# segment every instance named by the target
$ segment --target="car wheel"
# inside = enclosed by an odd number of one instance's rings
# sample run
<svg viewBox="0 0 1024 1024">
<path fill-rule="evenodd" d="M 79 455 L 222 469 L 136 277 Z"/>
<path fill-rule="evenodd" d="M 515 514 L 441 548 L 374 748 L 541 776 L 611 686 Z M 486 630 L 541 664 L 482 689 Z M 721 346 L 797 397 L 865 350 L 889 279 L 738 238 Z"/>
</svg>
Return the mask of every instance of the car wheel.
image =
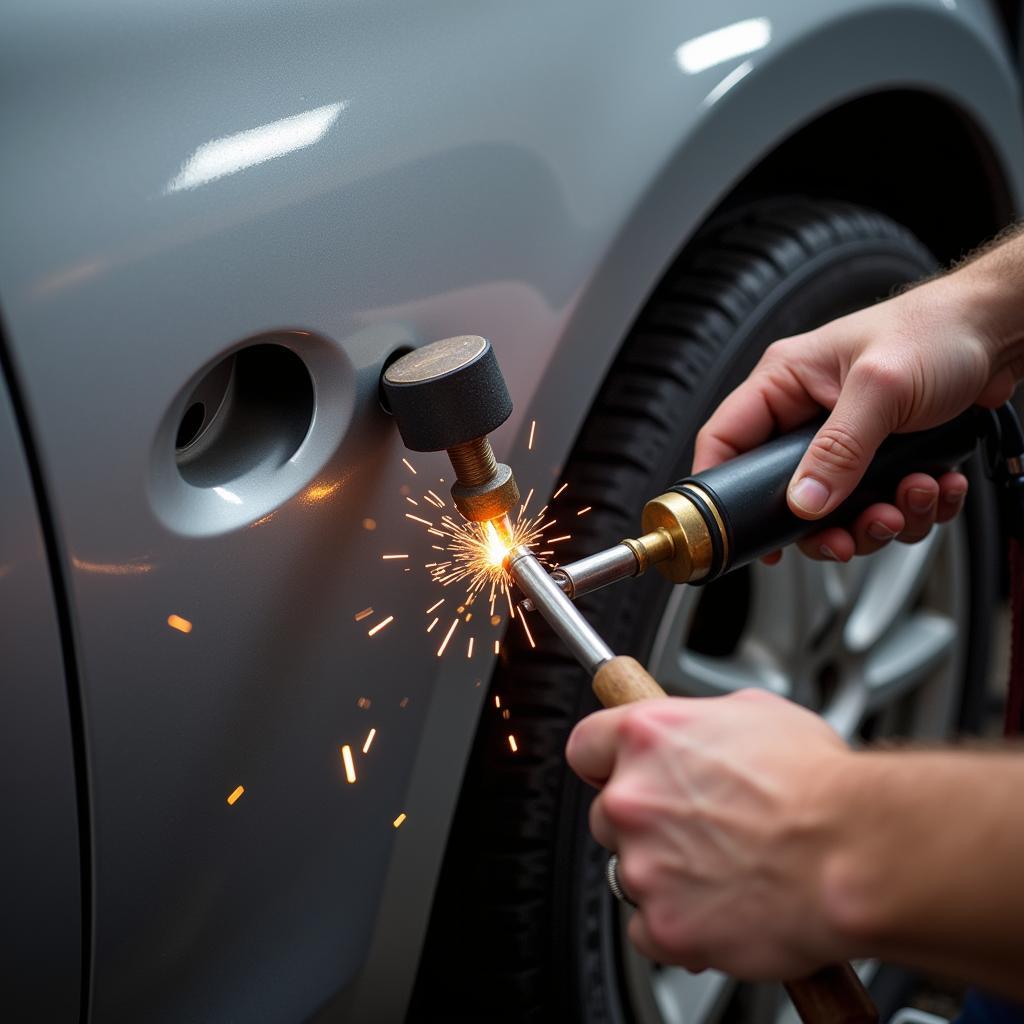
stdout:
<svg viewBox="0 0 1024 1024">
<path fill-rule="evenodd" d="M 625 941 L 622 918 L 604 883 L 605 852 L 588 837 L 587 814 L 591 794 L 564 765 L 564 743 L 575 721 L 596 707 L 585 676 L 538 619 L 535 651 L 511 633 L 474 746 L 449 844 L 411 1013 L 412 1020 L 640 1022 L 644 1024 L 703 1024 L 720 1019 L 771 1019 L 786 1013 L 778 999 L 713 972 L 697 975 L 647 962 Z M 656 573 L 586 596 L 579 605 L 616 652 L 644 661 L 670 693 L 703 696 L 756 684 L 820 711 L 851 743 L 891 735 L 937 737 L 977 725 L 983 706 L 989 629 L 997 587 L 994 541 L 998 531 L 990 492 L 972 466 L 967 514 L 915 546 L 898 545 L 845 566 L 811 561 L 790 550 L 776 568 L 756 564 L 703 588 L 672 587 Z M 689 470 L 695 433 L 724 395 L 745 377 L 769 343 L 862 307 L 934 270 L 934 259 L 909 232 L 880 213 L 842 203 L 793 199 L 752 204 L 716 219 L 690 243 L 650 298 L 609 373 L 566 466 L 567 489 L 552 511 L 577 527 L 567 559 L 598 550 L 636 533 L 643 502 Z M 593 511 L 580 520 L 573 513 L 587 504 Z M 515 732 L 518 752 L 506 741 Z"/>
</svg>

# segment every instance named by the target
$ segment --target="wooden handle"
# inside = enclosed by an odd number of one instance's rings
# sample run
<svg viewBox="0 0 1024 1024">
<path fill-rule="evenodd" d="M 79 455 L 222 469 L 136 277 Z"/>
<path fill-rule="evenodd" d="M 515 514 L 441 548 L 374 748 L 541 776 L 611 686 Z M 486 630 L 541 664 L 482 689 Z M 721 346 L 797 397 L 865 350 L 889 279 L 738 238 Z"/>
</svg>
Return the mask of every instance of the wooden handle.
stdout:
<svg viewBox="0 0 1024 1024">
<path fill-rule="evenodd" d="M 807 978 L 785 983 L 785 988 L 801 1020 L 806 1024 L 878 1024 L 878 1012 L 865 988 L 849 964 L 837 964 L 824 967 Z M 600 666 L 593 679 L 594 692 L 604 707 L 614 707 L 640 700 L 665 697 L 666 693 L 638 662 L 629 657 L 619 656 Z"/>
</svg>

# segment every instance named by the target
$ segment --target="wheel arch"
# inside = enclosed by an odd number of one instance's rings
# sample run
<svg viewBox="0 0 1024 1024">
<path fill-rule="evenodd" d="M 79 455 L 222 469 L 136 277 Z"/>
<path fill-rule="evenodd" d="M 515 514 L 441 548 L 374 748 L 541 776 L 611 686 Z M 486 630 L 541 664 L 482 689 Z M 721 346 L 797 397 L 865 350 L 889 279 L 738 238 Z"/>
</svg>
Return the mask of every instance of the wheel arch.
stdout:
<svg viewBox="0 0 1024 1024">
<path fill-rule="evenodd" d="M 749 61 L 750 69 L 728 89 L 675 129 L 678 134 L 663 163 L 648 175 L 572 312 L 522 421 L 527 428 L 535 412 L 543 415 L 551 464 L 563 463 L 617 350 L 654 288 L 701 229 L 715 214 L 745 202 L 780 193 L 845 199 L 876 208 L 908 226 L 944 262 L 956 260 L 1006 225 L 1024 206 L 1024 129 L 1019 87 L 998 23 L 982 13 L 915 3 L 897 10 L 881 7 L 854 11 L 775 42 Z M 526 429 L 517 436 L 511 459 L 526 452 Z M 794 82 L 793 67 L 806 68 L 806 81 Z"/>
</svg>

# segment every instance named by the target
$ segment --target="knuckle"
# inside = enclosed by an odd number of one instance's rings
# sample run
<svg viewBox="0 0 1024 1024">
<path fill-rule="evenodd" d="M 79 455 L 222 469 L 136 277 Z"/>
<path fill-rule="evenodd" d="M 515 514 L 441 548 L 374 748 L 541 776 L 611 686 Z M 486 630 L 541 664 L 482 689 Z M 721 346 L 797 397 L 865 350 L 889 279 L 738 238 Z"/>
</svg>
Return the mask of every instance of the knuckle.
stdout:
<svg viewBox="0 0 1024 1024">
<path fill-rule="evenodd" d="M 628 830 L 635 827 L 643 818 L 643 806 L 636 792 L 622 783 L 610 782 L 600 794 L 599 800 L 604 817 L 616 829 Z"/>
<path fill-rule="evenodd" d="M 702 959 L 702 952 L 690 929 L 685 926 L 679 913 L 669 902 L 658 900 L 644 906 L 644 915 L 649 935 L 656 945 L 671 952 L 675 961 L 696 961 Z"/>
<path fill-rule="evenodd" d="M 660 729 L 648 707 L 641 705 L 629 708 L 622 716 L 618 726 L 619 737 L 622 742 L 635 750 L 641 751 L 649 749 L 658 744 Z"/>
<path fill-rule="evenodd" d="M 860 358 L 850 371 L 858 386 L 882 391 L 888 394 L 900 394 L 907 383 L 907 372 L 897 361 L 876 355 Z"/>
<path fill-rule="evenodd" d="M 825 424 L 815 437 L 809 449 L 809 454 L 819 464 L 833 470 L 848 471 L 859 467 L 865 461 L 866 451 L 863 444 L 851 430 L 842 424 Z"/>
<path fill-rule="evenodd" d="M 626 891 L 635 901 L 640 902 L 653 891 L 653 873 L 649 860 L 638 854 L 620 854 L 618 869 L 619 878 Z"/>
</svg>

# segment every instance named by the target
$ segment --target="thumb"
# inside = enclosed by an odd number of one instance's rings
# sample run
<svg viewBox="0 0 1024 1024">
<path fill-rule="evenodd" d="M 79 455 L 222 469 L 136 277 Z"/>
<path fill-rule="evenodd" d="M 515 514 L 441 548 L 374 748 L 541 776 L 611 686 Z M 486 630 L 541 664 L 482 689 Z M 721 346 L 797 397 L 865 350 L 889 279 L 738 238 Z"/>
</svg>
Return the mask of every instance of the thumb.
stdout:
<svg viewBox="0 0 1024 1024">
<path fill-rule="evenodd" d="M 850 495 L 862 478 L 878 448 L 895 427 L 894 404 L 891 398 L 877 391 L 847 388 L 843 389 L 833 410 L 815 436 L 794 473 L 787 492 L 788 504 L 794 513 L 804 519 L 819 519 L 829 514 Z"/>
</svg>

